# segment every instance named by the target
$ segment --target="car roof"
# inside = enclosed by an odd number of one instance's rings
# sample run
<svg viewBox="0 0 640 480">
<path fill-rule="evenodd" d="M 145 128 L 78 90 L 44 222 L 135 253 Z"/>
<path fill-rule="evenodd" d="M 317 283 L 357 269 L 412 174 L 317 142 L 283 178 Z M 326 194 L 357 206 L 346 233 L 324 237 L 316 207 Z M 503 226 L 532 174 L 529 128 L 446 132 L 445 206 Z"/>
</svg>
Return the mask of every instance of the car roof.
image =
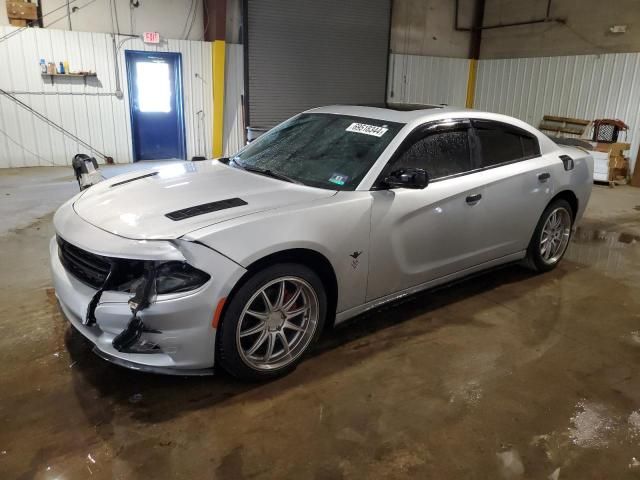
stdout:
<svg viewBox="0 0 640 480">
<path fill-rule="evenodd" d="M 473 118 L 490 120 L 509 124 L 525 130 L 538 137 L 542 153 L 545 153 L 557 149 L 557 145 L 541 132 L 525 122 L 519 119 L 501 114 L 472 109 L 448 106 L 422 106 L 408 105 L 409 110 L 400 110 L 396 109 L 366 106 L 342 105 L 332 105 L 309 110 L 304 113 L 317 113 L 347 115 L 374 119 L 405 124 L 405 129 L 409 130 L 425 122 L 459 118 Z"/>
<path fill-rule="evenodd" d="M 427 120 L 430 118 L 446 118 L 458 112 L 468 112 L 472 110 L 456 107 L 434 105 L 410 105 L 390 106 L 387 108 L 368 106 L 344 105 L 336 105 L 320 107 L 309 110 L 305 113 L 319 113 L 336 114 L 370 118 L 380 120 L 386 120 L 391 122 L 408 123 L 418 120 Z"/>
</svg>

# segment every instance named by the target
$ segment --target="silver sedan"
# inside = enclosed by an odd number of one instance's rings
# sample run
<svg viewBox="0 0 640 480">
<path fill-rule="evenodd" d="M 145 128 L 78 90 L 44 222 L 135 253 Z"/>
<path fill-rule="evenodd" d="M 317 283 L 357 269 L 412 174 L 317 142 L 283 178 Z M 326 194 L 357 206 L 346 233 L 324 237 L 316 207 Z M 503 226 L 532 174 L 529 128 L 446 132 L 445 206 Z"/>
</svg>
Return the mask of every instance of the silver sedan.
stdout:
<svg viewBox="0 0 640 480">
<path fill-rule="evenodd" d="M 513 118 L 471 110 L 436 108 L 408 111 L 363 107 L 333 106 L 306 111 L 275 127 L 234 156 L 128 174 L 97 184 L 68 201 L 55 215 L 56 238 L 51 241 L 52 278 L 61 307 L 72 325 L 94 344 L 94 351 L 107 360 L 130 368 L 183 375 L 213 373 L 214 364 L 243 379 L 267 379 L 292 371 L 329 323 L 339 323 L 384 303 L 504 263 L 522 261 L 541 273 L 555 267 L 565 253 L 574 223 L 582 217 L 591 192 L 593 161 L 586 151 L 557 145 L 533 127 Z"/>
</svg>

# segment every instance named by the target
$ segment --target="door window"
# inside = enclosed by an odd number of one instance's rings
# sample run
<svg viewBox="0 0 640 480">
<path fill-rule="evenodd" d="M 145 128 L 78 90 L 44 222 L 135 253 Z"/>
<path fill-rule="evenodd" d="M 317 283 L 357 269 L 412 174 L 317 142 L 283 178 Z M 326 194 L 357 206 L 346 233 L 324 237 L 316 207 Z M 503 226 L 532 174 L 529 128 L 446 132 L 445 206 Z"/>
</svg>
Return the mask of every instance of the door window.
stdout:
<svg viewBox="0 0 640 480">
<path fill-rule="evenodd" d="M 403 168 L 417 168 L 424 169 L 428 174 L 431 180 L 455 175 L 466 172 L 472 169 L 471 155 L 469 143 L 468 128 L 436 131 L 424 134 L 413 143 L 393 164 L 392 170 Z"/>
<path fill-rule="evenodd" d="M 140 61 L 135 64 L 136 68 L 136 85 L 138 97 L 138 106 L 140 112 L 160 112 L 164 113 L 171 112 L 171 92 L 170 71 L 169 64 L 164 62 L 150 62 Z"/>
<path fill-rule="evenodd" d="M 502 123 L 487 121 L 474 121 L 474 126 L 481 152 L 481 167 L 488 167 L 534 157 L 540 154 L 538 142 L 535 137 L 524 131 Z"/>
</svg>

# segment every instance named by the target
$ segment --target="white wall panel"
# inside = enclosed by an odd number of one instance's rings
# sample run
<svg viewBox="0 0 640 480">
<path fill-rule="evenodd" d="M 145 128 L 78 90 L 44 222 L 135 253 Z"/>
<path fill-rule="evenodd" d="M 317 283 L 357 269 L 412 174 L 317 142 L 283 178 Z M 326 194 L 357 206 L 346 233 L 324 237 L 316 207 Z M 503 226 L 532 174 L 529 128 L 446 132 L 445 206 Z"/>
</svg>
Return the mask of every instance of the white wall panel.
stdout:
<svg viewBox="0 0 640 480">
<path fill-rule="evenodd" d="M 120 81 L 125 97 L 119 100 L 115 95 L 116 85 L 112 38 L 109 34 L 42 29 L 28 29 L 0 43 L 0 63 L 6 67 L 0 70 L 0 88 L 15 94 L 20 100 L 60 125 L 108 156 L 112 156 L 117 163 L 132 162 L 131 134 L 124 53 L 125 49 L 176 52 L 182 53 L 184 110 L 188 159 L 196 154 L 209 156 L 211 151 L 212 92 L 211 43 L 181 40 L 166 40 L 158 46 L 149 46 L 137 39 L 127 40 L 119 51 Z M 55 165 L 69 165 L 72 157 L 78 153 L 92 153 L 85 148 L 0 94 L 0 167 Z M 88 78 L 86 86 L 81 78 L 58 78 L 52 86 L 50 80 L 41 76 L 38 63 L 40 58 L 59 61 L 67 60 L 72 69 L 97 71 L 97 79 Z M 12 27 L 0 27 L 0 37 L 16 29 Z"/>
<path fill-rule="evenodd" d="M 478 69 L 475 108 L 506 114 L 519 118 L 534 126 L 538 126 L 544 115 L 566 116 L 592 120 L 599 118 L 617 118 L 623 120 L 630 128 L 626 139 L 632 144 L 629 154 L 633 165 L 640 140 L 640 53 L 620 53 L 614 54 L 486 60 L 480 60 Z"/>
<path fill-rule="evenodd" d="M 391 54 L 389 58 L 389 76 L 387 98 L 390 103 L 441 104 L 465 107 L 469 63 L 468 59 L 397 54 Z"/>
<path fill-rule="evenodd" d="M 223 139 L 224 151 L 224 156 L 230 156 L 236 153 L 244 144 L 244 126 L 242 102 L 242 96 L 244 93 L 244 76 L 243 53 L 243 46 L 236 44 L 227 44 L 226 49 L 225 84 L 224 127 Z"/>
</svg>

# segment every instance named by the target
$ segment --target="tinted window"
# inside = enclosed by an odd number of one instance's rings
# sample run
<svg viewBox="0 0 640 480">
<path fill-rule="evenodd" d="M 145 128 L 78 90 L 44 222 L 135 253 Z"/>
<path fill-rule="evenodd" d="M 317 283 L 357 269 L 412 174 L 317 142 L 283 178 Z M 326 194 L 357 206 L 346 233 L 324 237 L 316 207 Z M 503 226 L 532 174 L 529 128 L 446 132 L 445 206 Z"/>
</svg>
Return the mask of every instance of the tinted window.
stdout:
<svg viewBox="0 0 640 480">
<path fill-rule="evenodd" d="M 531 137 L 522 136 L 521 139 L 523 147 L 523 152 L 525 157 L 531 157 L 536 156 L 540 154 L 538 142 L 535 138 Z"/>
<path fill-rule="evenodd" d="M 333 114 L 315 114 L 311 113 L 298 115 L 266 133 L 240 151 L 232 160 L 231 166 L 261 169 L 284 175 L 304 184 L 337 190 L 353 190 L 361 180 L 404 124 L 374 119 Z"/>
<path fill-rule="evenodd" d="M 426 170 L 432 180 L 465 172 L 471 170 L 471 160 L 469 144 L 468 129 L 461 130 L 436 132 L 428 134 L 418 140 L 409 147 L 393 165 L 393 169 L 406 167 L 419 168 Z"/>
<path fill-rule="evenodd" d="M 502 124 L 490 122 L 474 122 L 475 130 L 480 144 L 481 154 L 481 166 L 483 167 L 506 163 L 535 156 L 539 154 L 538 140 L 525 132 Z"/>
</svg>

